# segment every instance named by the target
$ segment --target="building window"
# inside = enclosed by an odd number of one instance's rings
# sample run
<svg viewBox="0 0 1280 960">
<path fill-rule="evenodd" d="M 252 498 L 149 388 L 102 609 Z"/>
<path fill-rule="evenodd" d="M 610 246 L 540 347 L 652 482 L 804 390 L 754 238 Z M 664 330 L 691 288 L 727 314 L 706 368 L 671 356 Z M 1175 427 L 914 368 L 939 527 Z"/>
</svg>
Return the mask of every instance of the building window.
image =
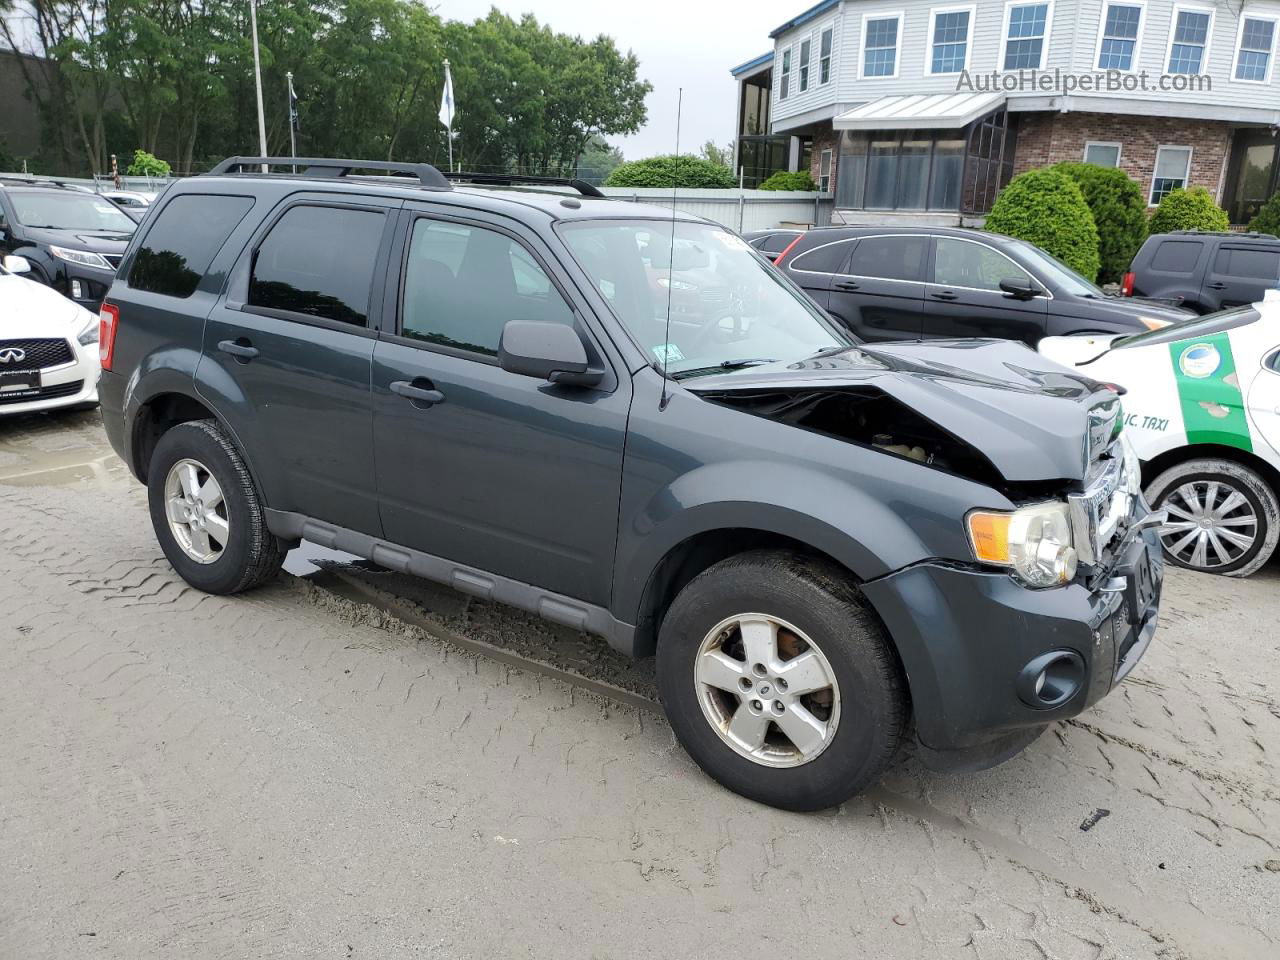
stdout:
<svg viewBox="0 0 1280 960">
<path fill-rule="evenodd" d="M 831 78 L 831 61 L 833 46 L 833 28 L 828 28 L 821 33 L 820 48 L 820 84 L 827 84 Z"/>
<path fill-rule="evenodd" d="M 778 100 L 786 100 L 789 95 L 789 86 L 791 67 L 791 49 L 789 48 L 783 51 L 780 72 L 779 89 Z"/>
<path fill-rule="evenodd" d="M 1139 37 L 1143 10 L 1141 6 L 1114 3 L 1107 5 L 1100 42 L 1097 69 L 1129 71 L 1133 68 Z"/>
<path fill-rule="evenodd" d="M 1121 151 L 1121 144 L 1114 142 L 1090 142 L 1086 143 L 1083 158 L 1085 163 L 1114 168 L 1119 166 Z"/>
<path fill-rule="evenodd" d="M 824 149 L 820 155 L 819 178 L 818 177 L 820 191 L 825 192 L 829 192 L 831 175 L 833 153 L 831 149 Z"/>
<path fill-rule="evenodd" d="M 811 44 L 810 40 L 805 40 L 800 44 L 799 69 L 799 91 L 804 92 L 808 89 L 809 83 L 809 71 Z"/>
<path fill-rule="evenodd" d="M 898 49 L 901 15 L 891 17 L 864 19 L 863 24 L 864 48 L 863 77 L 897 77 Z"/>
<path fill-rule="evenodd" d="M 1167 72 L 1171 74 L 1198 74 L 1202 72 L 1202 66 L 1205 60 L 1212 19 L 1211 13 L 1198 11 L 1175 10 L 1175 24 L 1170 47 Z"/>
<path fill-rule="evenodd" d="M 1265 83 L 1269 81 L 1270 68 L 1276 29 L 1276 21 L 1251 17 L 1243 17 L 1241 23 L 1237 59 L 1234 74 L 1236 80 L 1251 82 Z"/>
<path fill-rule="evenodd" d="M 934 11 L 931 68 L 930 72 L 934 74 L 960 73 L 968 66 L 969 30 L 972 12 L 972 8 Z"/>
<path fill-rule="evenodd" d="M 1047 34 L 1050 8 L 1048 3 L 1014 5 L 1008 8 L 1004 70 L 1041 69 Z"/>
<path fill-rule="evenodd" d="M 1173 190 L 1186 187 L 1188 181 L 1192 150 L 1190 146 L 1160 146 L 1157 151 L 1150 201 L 1151 205 L 1158 204 L 1161 199 Z"/>
</svg>

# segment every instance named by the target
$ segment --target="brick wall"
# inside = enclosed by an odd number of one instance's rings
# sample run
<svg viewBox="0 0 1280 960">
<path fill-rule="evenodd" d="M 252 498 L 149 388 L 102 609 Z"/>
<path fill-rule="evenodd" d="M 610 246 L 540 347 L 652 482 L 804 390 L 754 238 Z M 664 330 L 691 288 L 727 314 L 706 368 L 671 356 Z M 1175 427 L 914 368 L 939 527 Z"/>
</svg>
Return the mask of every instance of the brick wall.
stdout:
<svg viewBox="0 0 1280 960">
<path fill-rule="evenodd" d="M 829 191 L 834 193 L 838 160 L 838 134 L 834 131 L 830 122 L 817 125 L 813 137 L 810 171 L 815 183 L 820 183 L 821 157 L 823 151 L 828 149 L 832 150 Z"/>
<path fill-rule="evenodd" d="M 1157 149 L 1159 145 L 1192 146 L 1190 184 L 1205 187 L 1220 202 L 1219 190 L 1231 145 L 1231 127 L 1226 122 L 1092 113 L 1029 112 L 1016 114 L 1018 125 L 1014 171 L 1015 175 L 1031 169 L 1063 161 L 1081 162 L 1087 141 L 1117 142 L 1122 145 L 1120 167 L 1141 185 L 1144 195 L 1149 198 Z"/>
</svg>

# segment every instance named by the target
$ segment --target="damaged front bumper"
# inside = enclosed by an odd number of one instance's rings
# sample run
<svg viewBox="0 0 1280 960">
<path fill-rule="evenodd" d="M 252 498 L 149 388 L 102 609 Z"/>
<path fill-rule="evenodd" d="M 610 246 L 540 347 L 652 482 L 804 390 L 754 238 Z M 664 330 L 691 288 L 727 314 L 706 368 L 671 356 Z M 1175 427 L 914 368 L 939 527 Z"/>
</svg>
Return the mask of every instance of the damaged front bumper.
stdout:
<svg viewBox="0 0 1280 960">
<path fill-rule="evenodd" d="M 899 652 L 908 678 L 922 760 L 938 769 L 980 769 L 1002 762 L 1028 745 L 1053 721 L 1075 716 L 1110 692 L 1140 661 L 1155 631 L 1165 565 L 1155 527 L 1160 515 L 1148 513 L 1128 527 L 1108 551 L 1109 560 L 1060 589 L 1029 590 L 1007 574 L 942 562 L 924 562 L 864 584 L 863 592 L 878 612 Z"/>
</svg>

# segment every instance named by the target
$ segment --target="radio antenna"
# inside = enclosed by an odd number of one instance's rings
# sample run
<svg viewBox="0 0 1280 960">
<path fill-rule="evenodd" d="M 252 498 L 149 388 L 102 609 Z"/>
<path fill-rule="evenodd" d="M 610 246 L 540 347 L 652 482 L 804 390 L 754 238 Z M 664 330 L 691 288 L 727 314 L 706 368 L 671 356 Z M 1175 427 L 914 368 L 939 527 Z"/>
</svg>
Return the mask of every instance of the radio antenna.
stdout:
<svg viewBox="0 0 1280 960">
<path fill-rule="evenodd" d="M 662 369 L 663 381 L 659 410 L 664 411 L 669 401 L 668 386 L 668 370 L 672 348 L 670 337 L 672 302 L 672 292 L 674 285 L 674 251 L 677 216 L 676 205 L 678 181 L 680 135 L 683 87 L 679 87 L 678 92 L 676 134 L 673 168 L 671 232 L 668 267 L 666 318 L 663 349 L 663 365 Z"/>
</svg>

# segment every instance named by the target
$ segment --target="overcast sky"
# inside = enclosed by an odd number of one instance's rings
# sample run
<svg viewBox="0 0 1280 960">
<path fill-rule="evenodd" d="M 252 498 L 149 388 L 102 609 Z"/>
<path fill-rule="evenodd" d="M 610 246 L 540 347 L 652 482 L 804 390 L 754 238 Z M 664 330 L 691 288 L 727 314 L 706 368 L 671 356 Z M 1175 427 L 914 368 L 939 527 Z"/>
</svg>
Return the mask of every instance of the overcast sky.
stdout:
<svg viewBox="0 0 1280 960">
<path fill-rule="evenodd" d="M 734 137 L 736 85 L 728 70 L 772 48 L 768 33 L 816 0 L 784 0 L 780 3 L 761 0 L 493 0 L 427 0 L 442 18 L 469 21 L 485 16 L 492 5 L 515 18 L 528 11 L 557 31 L 590 38 L 602 33 L 612 37 L 620 51 L 633 50 L 640 62 L 639 75 L 654 86 L 648 98 L 648 122 L 636 135 L 610 138 L 610 142 L 621 147 L 629 160 L 673 150 L 675 144 L 677 91 L 684 87 L 681 152 L 694 152 L 709 138 L 724 146 Z"/>
</svg>

